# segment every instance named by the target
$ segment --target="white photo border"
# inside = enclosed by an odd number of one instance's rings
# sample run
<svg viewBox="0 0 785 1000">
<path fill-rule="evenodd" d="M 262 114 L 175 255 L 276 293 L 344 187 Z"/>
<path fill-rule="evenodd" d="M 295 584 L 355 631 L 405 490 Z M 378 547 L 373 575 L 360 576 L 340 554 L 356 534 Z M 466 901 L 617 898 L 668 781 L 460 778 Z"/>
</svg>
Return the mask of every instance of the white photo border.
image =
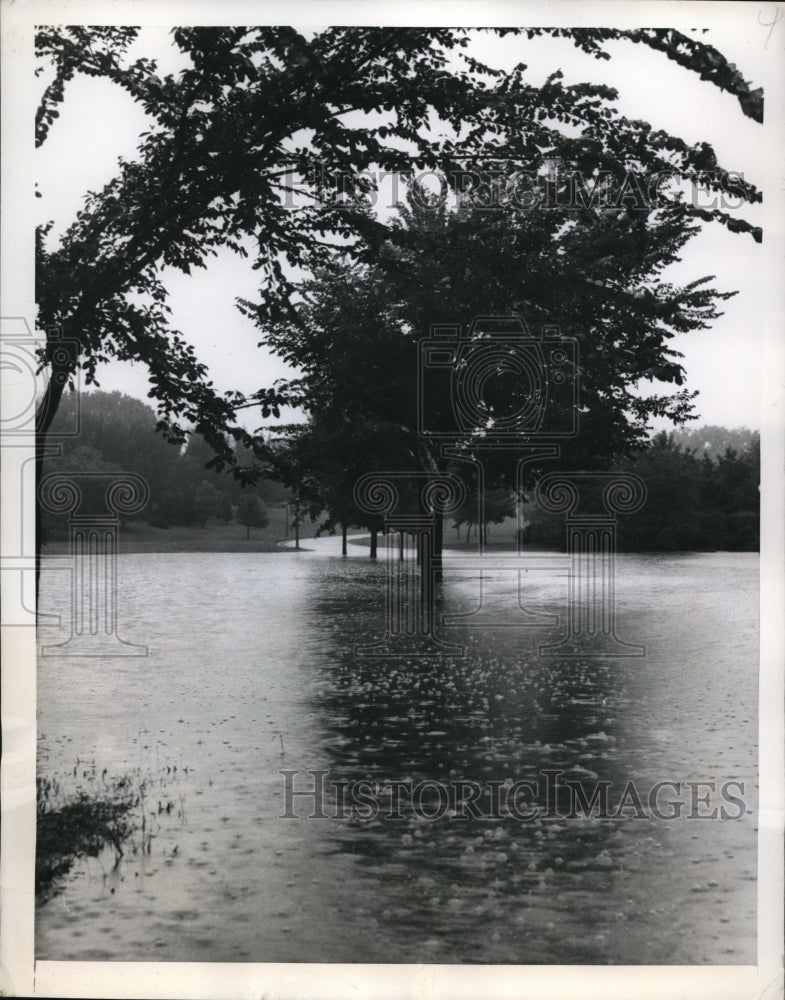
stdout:
<svg viewBox="0 0 785 1000">
<path fill-rule="evenodd" d="M 348 997 L 510 998 L 523 996 L 593 998 L 718 1000 L 782 996 L 783 797 L 783 632 L 785 527 L 785 337 L 765 339 L 761 390 L 762 486 L 760 714 L 760 799 L 757 966 L 658 966 L 650 967 L 570 966 L 276 965 L 244 964 L 35 962 L 33 950 L 36 726 L 35 635 L 30 627 L 4 628 L 2 691 L 3 719 L 0 986 L 4 995 L 46 997 L 289 997 L 344 1000 Z M 785 328 L 785 288 L 782 281 L 785 240 L 785 130 L 776 123 L 785 123 L 785 12 L 774 3 L 674 2 L 478 2 L 472 3 L 402 0 L 398 4 L 311 2 L 255 4 L 238 0 L 223 3 L 135 0 L 58 3 L 30 0 L 2 6 L 2 228 L 1 317 L 34 317 L 32 205 L 33 201 L 34 25 L 47 23 L 172 25 L 241 23 L 390 24 L 539 25 L 690 28 L 719 21 L 736 24 L 760 45 L 759 80 L 765 91 L 765 158 L 760 185 L 766 196 L 764 315 L 778 331 Z M 3 475 L 3 510 L 17 501 L 18 486 Z M 7 535 L 4 516 L 2 551 L 15 544 Z M 6 406 L 15 391 L 5 383 Z"/>
</svg>

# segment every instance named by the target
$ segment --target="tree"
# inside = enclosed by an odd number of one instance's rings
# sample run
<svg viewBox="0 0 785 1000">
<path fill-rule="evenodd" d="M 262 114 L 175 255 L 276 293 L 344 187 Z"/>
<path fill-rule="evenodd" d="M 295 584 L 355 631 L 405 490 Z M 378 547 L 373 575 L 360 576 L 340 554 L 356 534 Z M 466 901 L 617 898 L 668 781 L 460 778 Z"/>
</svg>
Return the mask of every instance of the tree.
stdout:
<svg viewBox="0 0 785 1000">
<path fill-rule="evenodd" d="M 619 519 L 617 529 L 619 548 L 626 551 L 731 550 L 753 551 L 759 547 L 758 483 L 759 479 L 759 446 L 755 435 L 749 431 L 752 440 L 749 450 L 740 455 L 730 449 L 716 460 L 704 452 L 700 457 L 680 444 L 675 433 L 659 432 L 645 449 L 614 464 L 613 469 L 622 472 L 634 472 L 644 480 L 647 500 L 640 510 Z M 545 546 L 561 547 L 564 543 L 564 518 L 546 513 L 535 506 L 528 509 L 527 540 Z M 723 428 L 712 428 L 720 436 L 730 433 Z"/>
<path fill-rule="evenodd" d="M 479 153 L 523 164 L 549 157 L 619 172 L 642 160 L 645 171 L 666 170 L 720 191 L 724 180 L 706 174 L 718 165 L 710 145 L 688 143 L 620 116 L 613 106 L 615 92 L 602 85 L 565 86 L 557 71 L 540 88 L 526 82 L 522 63 L 509 74 L 481 64 L 467 52 L 472 33 L 464 29 L 330 28 L 307 37 L 290 27 L 174 28 L 171 40 L 188 64 L 180 72 L 159 76 L 155 59 L 128 60 L 126 53 L 139 28 L 43 27 L 36 34 L 36 50 L 46 83 L 36 121 L 36 142 L 42 144 L 56 121 L 67 84 L 78 72 L 113 82 L 143 107 L 150 121 L 134 160 L 120 160 L 118 175 L 99 192 L 90 192 L 76 219 L 54 246 L 46 225 L 37 238 L 37 295 L 40 327 L 48 332 L 41 360 L 52 376 L 36 416 L 40 436 L 49 430 L 64 390 L 79 366 L 94 383 L 98 365 L 110 358 L 139 360 L 148 366 L 163 432 L 182 443 L 187 421 L 215 448 L 217 464 L 233 464 L 232 439 L 254 443 L 236 422 L 237 407 L 253 404 L 265 415 L 276 411 L 280 395 L 265 387 L 252 399 L 217 392 L 186 339 L 168 325 L 164 269 L 171 266 L 188 274 L 223 247 L 249 257 L 264 277 L 258 302 L 247 306 L 262 326 L 289 316 L 293 286 L 282 262 L 298 266 L 317 249 L 328 260 L 337 245 L 371 253 L 384 237 L 383 223 L 366 213 L 349 212 L 333 195 L 347 185 L 361 194 L 374 186 L 366 171 L 404 171 L 434 165 L 465 167 L 465 158 Z M 762 100 L 716 50 L 675 32 L 656 30 L 617 32 L 601 29 L 567 31 L 578 47 L 606 59 L 603 43 L 620 37 L 655 48 L 737 96 L 744 111 L 759 119 Z M 734 229 L 761 234 L 741 218 L 672 199 L 669 211 L 679 218 L 715 219 Z M 740 181 L 735 186 L 742 199 L 760 200 L 755 188 Z M 562 29 L 514 29 L 530 38 Z M 454 69 L 450 59 L 465 54 L 461 68 Z"/>
<path fill-rule="evenodd" d="M 101 191 L 87 195 L 84 208 L 54 250 L 47 245 L 48 227 L 38 233 L 38 298 L 40 326 L 52 332 L 43 357 L 53 375 L 38 414 L 38 432 L 47 432 L 66 383 L 80 365 L 93 383 L 98 363 L 110 357 L 141 360 L 148 365 L 164 431 L 182 441 L 181 419 L 189 419 L 213 446 L 220 461 L 231 462 L 232 455 L 223 434 L 229 428 L 240 438 L 243 431 L 233 423 L 237 395 L 219 396 L 183 336 L 168 327 L 161 267 L 170 266 L 188 273 L 223 246 L 254 259 L 253 266 L 264 274 L 259 315 L 276 318 L 286 312 L 288 283 L 281 265 L 284 257 L 293 263 L 325 233 L 353 236 L 358 228 L 340 208 L 326 209 L 321 195 L 340 182 L 340 177 L 375 165 L 383 169 L 404 169 L 432 157 L 432 144 L 420 134 L 431 112 L 457 125 L 462 117 L 491 120 L 477 103 L 477 87 L 469 75 L 445 72 L 449 51 L 467 40 L 447 29 L 329 29 L 309 39 L 290 27 L 175 28 L 172 41 L 190 63 L 181 73 L 159 77 L 154 59 L 123 60 L 139 29 L 41 28 L 36 37 L 37 52 L 51 77 L 38 112 L 37 143 L 44 142 L 57 115 L 66 82 L 78 72 L 107 78 L 125 89 L 149 116 L 152 128 L 141 137 L 138 160 L 120 162 L 119 174 Z M 343 117 L 351 112 L 384 116 L 386 124 L 349 125 Z M 300 183 L 323 203 L 313 206 L 298 194 L 297 211 L 291 209 L 292 188 Z M 75 349 L 56 351 L 59 330 Z M 296 143 L 304 129 L 312 132 L 307 148 Z M 413 155 L 386 137 L 415 146 Z"/>
<path fill-rule="evenodd" d="M 271 445 L 272 438 L 269 434 L 265 439 L 268 451 L 268 457 L 263 459 L 251 448 L 241 442 L 235 442 L 234 447 L 235 456 L 234 463 L 243 472 L 242 479 L 254 482 L 254 491 L 268 506 L 283 506 L 292 498 L 284 485 L 272 477 L 273 467 L 270 456 L 278 445 Z M 224 476 L 225 491 L 235 504 L 245 492 L 242 485 L 237 478 Z"/>
<path fill-rule="evenodd" d="M 57 459 L 46 459 L 43 471 L 81 472 L 103 470 L 115 473 L 132 472 L 143 477 L 149 489 L 150 499 L 147 515 L 159 527 L 173 523 L 204 524 L 208 519 L 218 517 L 229 523 L 233 518 L 231 496 L 239 495 L 241 487 L 232 477 L 211 467 L 215 454 L 210 445 L 197 435 L 190 435 L 184 449 L 167 442 L 157 431 L 155 411 L 143 402 L 118 392 L 91 391 L 65 394 L 53 426 L 56 433 L 78 426 L 77 436 L 62 435 L 62 455 Z M 259 488 L 272 496 L 280 495 L 281 485 L 261 478 Z M 90 455 L 91 465 L 84 465 Z"/>
<path fill-rule="evenodd" d="M 71 457 L 78 448 L 91 448 L 117 472 L 128 471 L 141 476 L 149 487 L 151 511 L 156 511 L 160 499 L 175 487 L 181 475 L 180 449 L 166 441 L 156 430 L 157 419 L 153 408 L 139 400 L 118 392 L 91 391 L 66 393 L 53 424 L 53 432 L 61 435 L 62 471 L 68 471 L 73 464 Z M 62 432 L 78 427 L 78 435 L 70 437 Z"/>
<path fill-rule="evenodd" d="M 219 490 L 210 481 L 202 480 L 193 494 L 192 503 L 192 514 L 193 520 L 199 527 L 204 527 L 209 519 L 222 517 L 223 511 L 223 497 Z"/>
<path fill-rule="evenodd" d="M 90 515 L 99 519 L 107 514 L 105 498 L 105 491 L 111 477 L 124 470 L 119 466 L 105 460 L 101 452 L 88 445 L 78 445 L 68 450 L 66 455 L 49 458 L 45 467 L 46 474 L 54 474 L 75 475 L 78 479 L 78 486 L 81 497 L 79 508 L 80 515 Z M 55 530 L 63 530 L 67 522 L 66 517 L 47 511 L 42 513 L 40 521 L 41 543 L 45 545 Z M 125 518 L 123 526 L 128 522 Z"/>
<path fill-rule="evenodd" d="M 452 521 L 458 529 L 465 524 L 466 528 L 466 542 L 469 544 L 472 528 L 478 529 L 480 539 L 484 545 L 487 541 L 487 527 L 489 523 L 496 524 L 501 523 L 508 518 L 516 516 L 517 502 L 515 493 L 507 489 L 487 490 L 483 498 L 482 509 L 484 516 L 484 523 L 478 523 L 478 513 L 480 509 L 479 497 L 475 488 L 474 493 L 469 495 L 465 504 L 456 513 Z"/>
<path fill-rule="evenodd" d="M 600 59 L 611 58 L 602 46 L 603 42 L 625 39 L 637 44 L 644 44 L 663 53 L 678 64 L 699 74 L 702 80 L 707 80 L 736 97 L 744 114 L 762 124 L 764 97 L 762 88 L 755 89 L 743 77 L 734 64 L 730 64 L 716 48 L 691 38 L 675 29 L 570 29 L 528 28 L 526 32 L 529 38 L 547 34 L 562 35 L 571 38 L 576 46 Z"/>
<path fill-rule="evenodd" d="M 459 176 L 479 156 L 533 169 L 555 160 L 588 176 L 608 174 L 624 193 L 627 175 L 641 182 L 666 172 L 717 193 L 729 183 L 708 143 L 691 144 L 618 114 L 612 88 L 593 84 L 565 85 L 558 70 L 540 87 L 527 82 L 523 63 L 507 73 L 479 62 L 470 52 L 471 30 L 438 28 L 329 28 L 307 37 L 291 27 L 177 27 L 170 36 L 186 67 L 162 77 L 153 58 L 127 59 L 139 28 L 43 27 L 36 34 L 36 50 L 45 84 L 36 124 L 36 142 L 42 144 L 56 121 L 68 81 L 80 72 L 119 85 L 145 110 L 151 126 L 141 136 L 136 158 L 119 162 L 117 175 L 100 191 L 87 193 L 82 211 L 58 241 L 46 224 L 36 236 L 38 324 L 48 335 L 40 358 L 50 377 L 36 416 L 39 477 L 45 440 L 65 389 L 79 367 L 94 384 L 98 366 L 111 358 L 142 361 L 148 368 L 161 431 L 182 445 L 189 425 L 213 447 L 215 467 L 231 466 L 240 478 L 249 474 L 235 464 L 234 441 L 264 453 L 265 444 L 238 423 L 238 410 L 251 406 L 268 416 L 293 397 L 292 388 L 261 387 L 256 394 L 218 393 L 184 335 L 169 326 L 165 269 L 189 273 L 225 247 L 248 259 L 263 278 L 257 301 L 240 305 L 264 330 L 294 315 L 295 269 L 329 262 L 338 252 L 371 263 L 391 234 L 375 214 L 350 208 L 374 190 L 374 173 L 438 167 Z M 619 39 L 650 46 L 736 96 L 745 114 L 761 119 L 762 98 L 716 50 L 679 33 L 660 29 L 630 31 L 497 28 L 536 40 L 542 33 L 568 34 L 579 48 L 606 59 L 605 43 Z M 698 208 L 673 192 L 665 198 L 657 240 L 673 230 L 671 249 L 692 220 L 715 221 L 760 240 L 760 232 L 745 220 L 720 209 Z M 676 299 L 658 300 L 650 288 L 628 290 L 615 276 L 586 274 L 579 288 L 602 281 L 609 300 L 641 295 L 641 305 L 679 324 Z M 650 268 L 644 218 L 629 212 L 629 223 L 608 219 L 608 239 L 638 245 L 640 269 Z M 596 432 L 625 433 L 608 408 L 594 423 Z M 735 177 L 732 191 L 744 201 L 761 200 L 756 188 Z M 645 330 L 638 326 L 635 350 L 646 356 Z M 628 387 L 615 381 L 597 389 L 612 396 Z M 674 381 L 673 358 L 659 368 Z M 629 375 L 621 364 L 614 371 L 621 381 Z"/>
<path fill-rule="evenodd" d="M 326 407 L 324 411 L 317 406 L 307 423 L 282 428 L 280 432 L 284 436 L 273 464 L 274 472 L 297 500 L 297 517 L 307 516 L 313 521 L 321 519 L 316 534 L 341 530 L 345 555 L 347 527 L 366 527 L 371 533 L 371 558 L 376 556 L 378 532 L 383 528 L 382 518 L 358 507 L 354 493 L 355 484 L 370 468 L 369 464 L 384 454 L 382 442 L 386 428 L 366 422 L 354 422 L 351 411 L 343 412 Z"/>
<path fill-rule="evenodd" d="M 220 496 L 219 508 L 218 515 L 223 522 L 228 525 L 232 521 L 234 514 L 233 508 L 229 498 L 224 492 Z"/>
<path fill-rule="evenodd" d="M 263 528 L 267 526 L 269 519 L 266 506 L 255 493 L 245 492 L 238 503 L 237 512 L 237 521 L 246 526 L 246 539 L 250 539 L 250 531 L 251 527 Z"/>
<path fill-rule="evenodd" d="M 730 447 L 713 461 L 705 453 L 703 458 L 704 488 L 702 503 L 705 514 L 706 530 L 713 540 L 713 547 L 729 550 L 758 550 L 760 543 L 760 501 L 759 494 L 760 472 L 760 436 L 754 435 L 748 448 L 740 452 Z"/>
<path fill-rule="evenodd" d="M 232 483 L 227 475 L 214 468 L 214 452 L 209 444 L 198 435 L 191 434 L 180 456 L 176 472 L 176 478 L 166 496 L 161 511 L 170 522 L 204 526 L 209 519 L 216 518 L 231 520 L 231 513 L 227 516 L 227 507 L 230 503 L 226 490 Z"/>
<path fill-rule="evenodd" d="M 694 394 L 685 388 L 680 356 L 668 344 L 674 333 L 707 327 L 719 314 L 716 303 L 732 295 L 708 287 L 705 277 L 679 289 L 659 277 L 696 230 L 684 215 L 654 206 L 555 208 L 557 190 L 549 207 L 524 211 L 514 204 L 500 204 L 489 214 L 477 201 L 478 193 L 453 207 L 433 201 L 415 188 L 372 263 L 337 262 L 320 267 L 301 287 L 302 299 L 290 317 L 268 328 L 264 343 L 289 363 L 300 367 L 300 376 L 278 390 L 290 402 L 304 406 L 311 418 L 308 426 L 295 428 L 300 471 L 309 468 L 308 490 L 316 506 L 337 510 L 352 503 L 353 483 L 366 472 L 410 469 L 458 471 L 456 466 L 482 459 L 486 496 L 505 496 L 532 485 L 544 467 L 536 463 L 526 467 L 524 480 L 518 483 L 517 454 L 481 447 L 498 417 L 519 407 L 523 380 L 518 370 L 507 381 L 496 372 L 484 381 L 481 410 L 463 425 L 455 412 L 458 339 L 455 334 L 440 345 L 454 360 L 446 369 L 425 370 L 418 397 L 419 340 L 427 336 L 432 322 L 467 324 L 475 315 L 524 315 L 534 335 L 549 324 L 558 324 L 561 333 L 574 339 L 580 349 L 574 375 L 580 387 L 579 434 L 573 439 L 556 433 L 572 421 L 573 397 L 566 397 L 560 412 L 550 411 L 545 429 L 559 441 L 561 468 L 609 467 L 618 456 L 646 446 L 651 416 L 667 416 L 677 424 L 692 417 Z M 425 440 L 418 424 L 454 428 L 450 451 L 445 451 L 439 439 Z M 523 422 L 515 436 L 524 445 L 531 436 Z M 352 521 L 351 510 L 338 518 Z M 504 349 L 514 359 L 517 347 Z M 640 391 L 648 380 L 653 391 Z"/>
<path fill-rule="evenodd" d="M 739 453 L 747 453 L 759 446 L 759 434 L 745 427 L 739 427 L 731 429 L 714 425 L 705 425 L 695 428 L 679 428 L 674 433 L 674 441 L 683 447 L 691 450 L 700 456 L 707 455 L 715 460 L 730 448 Z"/>
<path fill-rule="evenodd" d="M 702 473 L 700 461 L 689 451 L 682 449 L 673 436 L 664 431 L 654 437 L 649 448 L 633 459 L 620 463 L 620 469 L 633 471 L 643 479 L 646 489 L 646 502 L 641 510 L 627 517 L 620 518 L 617 530 L 620 548 L 630 550 L 697 550 L 714 547 L 711 539 L 705 530 L 702 490 Z"/>
<path fill-rule="evenodd" d="M 619 521 L 619 541 L 622 548 L 630 550 L 756 550 L 759 545 L 759 445 L 757 436 L 750 432 L 751 443 L 748 451 L 740 455 L 731 448 L 714 460 L 706 451 L 700 456 L 682 446 L 675 435 L 662 432 L 653 439 L 651 446 L 633 459 L 619 463 L 619 468 L 635 471 L 645 481 L 647 492 L 646 504 L 641 510 Z M 721 437 L 732 433 L 723 428 L 712 428 Z"/>
</svg>

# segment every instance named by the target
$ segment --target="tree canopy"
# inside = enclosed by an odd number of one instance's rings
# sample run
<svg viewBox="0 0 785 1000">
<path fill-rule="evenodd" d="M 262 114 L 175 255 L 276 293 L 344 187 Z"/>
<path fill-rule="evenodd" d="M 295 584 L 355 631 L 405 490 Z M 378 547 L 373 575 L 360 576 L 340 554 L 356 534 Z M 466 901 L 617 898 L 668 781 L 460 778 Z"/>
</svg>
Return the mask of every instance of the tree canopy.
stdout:
<svg viewBox="0 0 785 1000">
<path fill-rule="evenodd" d="M 394 238 L 386 221 L 362 206 L 378 172 L 435 168 L 461 176 L 468 162 L 540 170 L 547 161 L 562 164 L 562 177 L 607 175 L 622 192 L 632 176 L 645 185 L 660 176 L 675 176 L 718 193 L 729 183 L 708 143 L 691 144 L 618 113 L 614 89 L 597 84 L 566 85 L 557 70 L 539 87 L 528 82 L 523 63 L 506 73 L 472 58 L 469 29 L 337 27 L 307 35 L 287 26 L 174 28 L 171 36 L 184 68 L 160 75 L 154 58 L 129 58 L 138 28 L 42 27 L 35 42 L 45 85 L 37 119 L 36 142 L 45 142 L 76 73 L 106 79 L 125 89 L 147 114 L 150 125 L 140 138 L 136 157 L 119 162 L 117 175 L 100 191 L 87 193 L 82 210 L 58 241 L 45 225 L 37 239 L 38 326 L 48 331 L 42 361 L 53 374 L 38 413 L 38 431 L 47 432 L 68 380 L 80 366 L 91 383 L 100 364 L 110 359 L 143 361 L 149 371 L 162 431 L 181 442 L 189 424 L 211 444 L 218 464 L 236 465 L 232 440 L 259 447 L 238 421 L 239 408 L 257 406 L 263 417 L 276 412 L 289 393 L 264 385 L 251 397 L 217 391 L 185 335 L 170 326 L 165 275 L 168 267 L 188 273 L 224 247 L 244 256 L 261 275 L 258 300 L 244 304 L 263 332 L 297 317 L 297 269 L 329 266 L 337 252 L 369 265 Z M 628 342 L 645 360 L 652 316 L 674 330 L 711 318 L 713 296 L 696 285 L 677 290 L 654 286 L 649 279 L 667 254 L 675 254 L 694 223 L 713 220 L 760 240 L 760 232 L 736 214 L 696 205 L 677 191 L 660 189 L 656 209 L 627 201 L 622 212 L 589 206 L 580 226 L 557 233 L 549 220 L 551 251 L 566 243 L 575 268 L 563 274 L 560 255 L 540 249 L 539 272 L 544 282 L 549 268 L 568 307 L 577 302 L 600 323 L 631 295 L 639 301 Z M 652 47 L 737 97 L 743 112 L 759 121 L 763 99 L 715 49 L 677 32 L 662 30 L 623 32 L 584 29 L 567 31 L 577 47 L 605 59 L 607 42 L 620 39 Z M 650 361 L 659 378 L 678 383 L 678 362 L 653 352 Z M 618 346 L 614 379 L 604 392 L 626 393 L 625 346 Z M 732 190 L 741 201 L 761 200 L 755 187 L 735 177 Z M 504 29 L 532 39 L 564 29 Z M 490 267 L 525 263 L 521 247 Z M 529 289 L 529 301 L 542 312 L 552 306 L 542 285 L 543 302 Z M 595 269 L 597 243 L 608 246 L 609 264 Z M 349 177 L 355 211 L 339 197 Z M 633 251 L 617 254 L 612 247 L 626 241 Z M 60 336 L 75 347 L 58 351 Z M 488 250 L 479 243 L 474 263 Z"/>
<path fill-rule="evenodd" d="M 308 425 L 287 428 L 291 447 L 279 453 L 278 472 L 293 485 L 299 478 L 317 510 L 333 510 L 337 521 L 365 524 L 352 505 L 352 484 L 366 471 L 448 468 L 470 480 L 474 474 L 443 454 L 441 438 L 426 439 L 422 426 L 455 427 L 452 454 L 473 461 L 495 416 L 514 410 L 527 387 L 516 369 L 505 384 L 499 364 L 529 350 L 525 343 L 502 345 L 483 388 L 478 425 L 462 427 L 455 414 L 455 375 L 459 361 L 457 334 L 442 344 L 456 361 L 449 371 L 425 370 L 419 344 L 433 322 L 459 327 L 476 315 L 523 316 L 535 342 L 549 326 L 576 343 L 575 370 L 578 404 L 568 394 L 560 405 L 576 412 L 579 432 L 573 439 L 557 433 L 565 421 L 572 424 L 572 412 L 549 412 L 543 429 L 560 441 L 560 468 L 607 467 L 619 456 L 649 443 L 649 419 L 664 416 L 679 424 L 693 415 L 693 392 L 687 390 L 679 353 L 669 345 L 675 333 L 705 328 L 718 316 L 718 303 L 732 294 L 711 288 L 707 277 L 677 288 L 659 276 L 695 231 L 669 209 L 652 211 L 626 204 L 613 211 L 567 208 L 520 211 L 515 205 L 496 206 L 491 213 L 469 198 L 450 208 L 412 191 L 370 263 L 357 263 L 348 255 L 312 269 L 313 277 L 300 285 L 301 298 L 285 321 L 268 325 L 265 344 L 300 371 L 300 376 L 278 386 L 280 398 L 309 412 Z M 520 486 L 505 450 L 484 449 L 482 457 L 487 488 L 514 490 Z M 522 444 L 528 439 L 525 421 L 518 434 Z M 471 373 L 472 359 L 465 353 L 461 362 Z M 527 469 L 530 484 L 539 467 Z"/>
</svg>

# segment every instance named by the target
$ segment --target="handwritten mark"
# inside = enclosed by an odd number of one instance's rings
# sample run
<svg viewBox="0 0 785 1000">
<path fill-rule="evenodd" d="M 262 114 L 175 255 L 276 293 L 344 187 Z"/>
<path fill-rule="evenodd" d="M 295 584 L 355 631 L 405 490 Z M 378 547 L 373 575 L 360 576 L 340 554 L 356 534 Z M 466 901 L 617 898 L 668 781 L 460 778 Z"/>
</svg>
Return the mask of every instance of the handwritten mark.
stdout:
<svg viewBox="0 0 785 1000">
<path fill-rule="evenodd" d="M 761 19 L 761 13 L 760 9 L 757 16 L 759 24 L 764 27 L 769 27 L 769 31 L 764 46 L 764 50 L 768 49 L 769 42 L 775 26 L 782 19 L 783 15 L 778 5 L 775 12 L 772 22 L 766 22 Z"/>
</svg>

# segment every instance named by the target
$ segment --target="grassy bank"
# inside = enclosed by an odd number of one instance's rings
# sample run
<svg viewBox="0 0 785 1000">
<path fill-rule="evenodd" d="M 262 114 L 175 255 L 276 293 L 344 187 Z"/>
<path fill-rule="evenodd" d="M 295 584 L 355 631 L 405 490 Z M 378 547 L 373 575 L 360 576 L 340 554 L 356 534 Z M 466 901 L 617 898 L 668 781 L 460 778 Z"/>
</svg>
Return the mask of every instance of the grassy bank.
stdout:
<svg viewBox="0 0 785 1000">
<path fill-rule="evenodd" d="M 293 551 L 290 547 L 281 548 L 280 542 L 294 539 L 294 528 L 287 523 L 285 510 L 273 507 L 269 512 L 269 522 L 265 528 L 251 528 L 249 532 L 244 525 L 213 520 L 202 526 L 173 525 L 168 528 L 155 527 L 143 520 L 130 521 L 119 533 L 119 549 L 123 553 L 208 552 L 247 552 L 251 553 Z M 487 549 L 515 550 L 517 522 L 513 517 L 501 523 L 488 526 Z M 466 539 L 466 528 L 462 527 L 459 533 L 451 524 L 445 530 L 444 543 L 446 548 L 474 550 L 477 544 L 476 530 L 472 530 L 469 543 Z M 49 539 L 44 547 L 44 555 L 67 555 L 70 550 L 67 533 L 63 532 Z M 305 542 L 316 534 L 318 522 L 306 522 L 300 526 L 300 538 Z M 368 547 L 371 541 L 367 535 L 351 544 Z M 384 542 L 380 536 L 380 550 Z M 355 532 L 361 529 L 350 529 Z"/>
<path fill-rule="evenodd" d="M 119 548 L 122 553 L 152 552 L 258 552 L 289 551 L 278 546 L 281 541 L 294 538 L 293 528 L 287 524 L 285 511 L 274 508 L 269 511 L 269 522 L 265 528 L 251 528 L 249 532 L 245 526 L 234 522 L 227 524 L 221 521 L 209 521 L 204 527 L 196 526 L 173 525 L 168 528 L 154 527 L 142 520 L 130 521 L 119 533 Z M 57 555 L 66 554 L 70 551 L 68 537 L 63 533 L 48 540 L 43 555 Z M 302 539 L 312 538 L 318 525 L 307 523 L 300 526 L 300 535 Z"/>
</svg>

